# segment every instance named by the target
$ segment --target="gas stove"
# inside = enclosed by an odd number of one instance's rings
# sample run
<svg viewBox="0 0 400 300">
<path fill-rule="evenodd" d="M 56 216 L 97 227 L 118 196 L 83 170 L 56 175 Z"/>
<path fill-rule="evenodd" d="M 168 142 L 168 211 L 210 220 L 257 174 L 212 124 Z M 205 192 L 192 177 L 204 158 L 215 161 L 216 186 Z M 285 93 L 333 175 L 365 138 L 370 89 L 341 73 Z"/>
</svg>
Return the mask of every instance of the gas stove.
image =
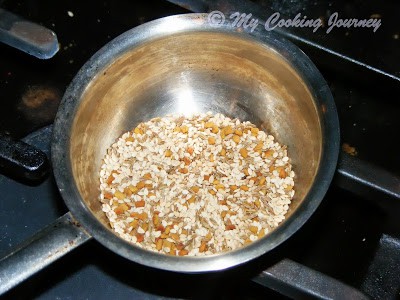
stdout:
<svg viewBox="0 0 400 300">
<path fill-rule="evenodd" d="M 400 124 L 400 103 L 391 96 L 400 90 L 400 58 L 398 54 L 400 29 L 395 13 L 400 7 L 397 3 L 362 3 L 358 1 L 277 1 L 272 4 L 266 1 L 169 1 L 155 0 L 138 3 L 131 1 L 115 1 L 57 2 L 37 1 L 0 1 L 0 7 L 53 30 L 57 35 L 59 42 L 59 52 L 51 59 L 41 60 L 0 43 L 0 89 L 2 97 L 0 115 L 0 133 L 6 134 L 6 141 L 19 140 L 34 147 L 36 155 L 43 155 L 39 161 L 41 170 L 33 182 L 27 172 L 12 173 L 13 166 L 2 166 L 0 181 L 0 258 L 35 233 L 68 212 L 54 182 L 50 165 L 44 161 L 49 156 L 52 124 L 58 105 L 65 89 L 81 66 L 103 45 L 125 31 L 142 23 L 161 17 L 179 13 L 221 11 L 227 16 L 236 10 L 264 21 L 274 12 L 293 18 L 298 13 L 323 20 L 326 28 L 329 17 L 336 12 L 343 18 L 378 18 L 382 24 L 375 32 L 370 28 L 335 28 L 328 34 L 321 29 L 314 34 L 310 28 L 283 28 L 282 34 L 298 45 L 316 64 L 330 85 L 339 113 L 343 148 L 335 179 L 321 205 L 307 223 L 289 240 L 257 260 L 231 270 L 205 274 L 179 274 L 152 269 L 127 261 L 92 240 L 57 261 L 8 292 L 4 297 L 11 299 L 133 299 L 196 298 L 257 299 L 272 297 L 279 299 L 312 297 L 326 299 L 363 298 L 392 299 L 400 297 L 400 226 L 396 220 L 400 210 L 400 157 L 395 146 Z"/>
</svg>

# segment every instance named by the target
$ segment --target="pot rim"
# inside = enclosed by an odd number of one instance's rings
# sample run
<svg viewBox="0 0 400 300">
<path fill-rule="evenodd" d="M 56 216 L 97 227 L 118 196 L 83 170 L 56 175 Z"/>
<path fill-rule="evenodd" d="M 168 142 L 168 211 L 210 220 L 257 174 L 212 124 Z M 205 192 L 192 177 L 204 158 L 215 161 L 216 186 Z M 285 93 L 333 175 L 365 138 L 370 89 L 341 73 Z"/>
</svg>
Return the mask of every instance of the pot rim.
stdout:
<svg viewBox="0 0 400 300">
<path fill-rule="evenodd" d="M 62 100 L 54 123 L 51 150 L 51 155 L 55 179 L 60 192 L 66 204 L 74 216 L 95 239 L 114 252 L 130 260 L 147 266 L 165 270 L 192 273 L 221 270 L 245 263 L 260 256 L 273 249 L 289 238 L 305 223 L 318 207 L 328 188 L 335 172 L 339 150 L 339 123 L 335 103 L 329 87 L 316 67 L 308 57 L 298 48 L 290 42 L 275 33 L 258 30 L 250 33 L 245 33 L 238 29 L 225 24 L 217 28 L 210 25 L 207 18 L 208 14 L 185 14 L 166 17 L 146 23 L 125 32 L 101 48 L 79 71 L 67 89 Z M 225 253 L 202 257 L 175 257 L 157 253 L 142 249 L 129 243 L 107 229 L 93 214 L 84 203 L 75 183 L 72 174 L 69 149 L 70 133 L 73 124 L 75 113 L 81 102 L 81 97 L 90 81 L 116 58 L 130 49 L 149 41 L 168 35 L 187 32 L 198 32 L 198 31 L 227 33 L 239 35 L 243 38 L 255 40 L 265 44 L 277 50 L 294 68 L 306 83 L 313 96 L 321 120 L 322 147 L 320 163 L 313 185 L 300 206 L 289 219 L 275 229 L 265 238 L 257 241 L 243 248 Z"/>
</svg>

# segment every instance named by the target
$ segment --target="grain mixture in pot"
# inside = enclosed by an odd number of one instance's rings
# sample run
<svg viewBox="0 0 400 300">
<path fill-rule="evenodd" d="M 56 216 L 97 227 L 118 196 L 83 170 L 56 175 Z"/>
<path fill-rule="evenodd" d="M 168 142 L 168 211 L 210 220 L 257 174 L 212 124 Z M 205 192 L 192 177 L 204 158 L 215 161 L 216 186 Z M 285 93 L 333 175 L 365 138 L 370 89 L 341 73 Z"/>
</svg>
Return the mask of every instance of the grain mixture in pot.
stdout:
<svg viewBox="0 0 400 300">
<path fill-rule="evenodd" d="M 275 141 L 273 136 L 267 134 L 249 122 L 241 122 L 219 114 L 213 115 L 209 113 L 186 117 L 173 115 L 161 118 L 155 118 L 147 122 L 139 124 L 133 131 L 124 133 L 107 151 L 100 173 L 100 201 L 114 231 L 123 238 L 145 249 L 172 255 L 209 255 L 236 249 L 248 244 L 262 237 L 283 221 L 294 193 L 294 173 L 288 157 L 286 148 Z"/>
</svg>

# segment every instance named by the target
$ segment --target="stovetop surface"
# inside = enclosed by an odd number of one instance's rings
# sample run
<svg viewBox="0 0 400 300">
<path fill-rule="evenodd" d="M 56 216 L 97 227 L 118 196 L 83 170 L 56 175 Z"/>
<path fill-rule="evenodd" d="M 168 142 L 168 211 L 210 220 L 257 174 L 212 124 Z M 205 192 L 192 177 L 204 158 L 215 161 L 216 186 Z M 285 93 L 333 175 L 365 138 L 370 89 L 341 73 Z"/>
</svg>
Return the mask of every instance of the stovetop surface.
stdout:
<svg viewBox="0 0 400 300">
<path fill-rule="evenodd" d="M 260 287 L 248 279 L 285 257 L 322 272 L 358 289 L 362 284 L 383 232 L 396 235 L 400 232 L 374 202 L 359 198 L 332 185 L 320 207 L 307 223 L 289 240 L 260 259 L 230 271 L 204 275 L 184 275 L 150 269 L 128 261 L 107 250 L 95 241 L 91 241 L 72 252 L 12 291 L 7 297 L 15 299 L 101 299 L 112 298 L 119 299 L 171 297 L 176 298 L 237 298 L 258 299 L 268 296 L 281 297 L 276 293 Z M 84 2 L 54 1 L 0 1 L 0 6 L 56 31 L 60 44 L 60 51 L 51 60 L 39 60 L 0 43 L 0 130 L 19 138 L 31 133 L 25 140 L 48 153 L 52 122 L 65 88 L 83 64 L 103 45 L 126 30 L 152 19 L 188 11 L 162 0 L 150 0 L 145 4 L 132 1 L 88 1 Z M 331 87 L 338 109 L 343 143 L 356 147 L 359 157 L 399 174 L 400 166 L 397 144 L 400 108 L 399 99 L 388 95 L 398 95 L 399 88 L 390 84 L 369 82 L 361 78 L 351 78 L 351 74 L 340 74 L 317 64 Z M 0 182 L 0 258 L 10 249 L 67 211 L 51 176 L 39 186 L 25 186 L 1 175 Z M 383 24 L 373 37 L 360 28 L 348 34 L 342 30 L 332 33 L 332 37 L 348 39 L 352 46 L 345 50 L 360 55 L 365 52 L 364 59 L 395 73 L 399 71 L 399 43 L 400 26 L 393 13 L 400 5 L 393 2 L 362 4 L 358 1 L 336 1 L 334 7 L 330 1 L 282 1 L 273 7 L 293 14 L 296 6 L 303 14 L 306 7 L 307 14 L 316 18 L 328 9 L 338 9 L 348 14 L 357 13 L 380 14 Z M 363 10 L 356 10 L 358 4 Z"/>
</svg>

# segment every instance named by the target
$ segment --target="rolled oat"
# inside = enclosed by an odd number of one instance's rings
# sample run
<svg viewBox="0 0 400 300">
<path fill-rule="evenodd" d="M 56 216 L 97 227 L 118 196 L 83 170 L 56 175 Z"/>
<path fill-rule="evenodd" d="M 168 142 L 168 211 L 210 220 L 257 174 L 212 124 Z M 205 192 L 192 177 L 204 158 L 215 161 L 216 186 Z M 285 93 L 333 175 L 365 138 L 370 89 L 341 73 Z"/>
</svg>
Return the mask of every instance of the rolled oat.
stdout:
<svg viewBox="0 0 400 300">
<path fill-rule="evenodd" d="M 283 221 L 294 194 L 294 176 L 286 148 L 275 141 L 273 136 L 267 134 L 249 122 L 243 122 L 231 119 L 221 114 L 206 113 L 187 117 L 172 115 L 161 118 L 155 118 L 139 125 L 131 131 L 123 134 L 107 151 L 100 172 L 100 201 L 112 228 L 120 237 L 145 249 L 171 255 L 209 255 L 236 249 L 260 239 Z"/>
</svg>

